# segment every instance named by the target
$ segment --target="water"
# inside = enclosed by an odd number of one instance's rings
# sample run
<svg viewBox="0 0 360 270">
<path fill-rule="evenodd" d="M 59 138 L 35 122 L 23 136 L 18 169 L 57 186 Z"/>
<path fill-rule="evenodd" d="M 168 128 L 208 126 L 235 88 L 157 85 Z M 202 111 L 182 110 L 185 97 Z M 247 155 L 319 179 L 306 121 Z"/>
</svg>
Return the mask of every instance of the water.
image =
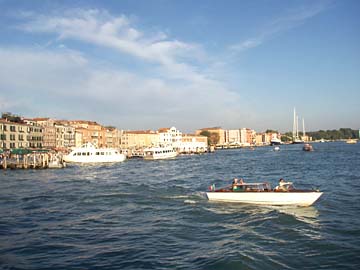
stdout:
<svg viewBox="0 0 360 270">
<path fill-rule="evenodd" d="M 343 143 L 314 144 L 315 152 L 303 152 L 300 145 L 281 146 L 281 151 L 272 151 L 272 147 L 218 151 L 213 154 L 197 156 L 182 156 L 173 160 L 155 161 L 129 160 L 119 164 L 94 166 L 75 166 L 60 170 L 32 170 L 0 171 L 0 269 L 256 269 L 359 269 L 360 265 L 360 170 L 360 144 L 350 145 Z M 217 187 L 229 184 L 233 177 L 242 177 L 247 181 L 270 181 L 274 187 L 280 177 L 295 182 L 296 186 L 304 188 L 318 187 L 324 194 L 313 207 L 270 207 L 208 202 L 203 194 L 211 183 L 215 183 Z"/>
</svg>

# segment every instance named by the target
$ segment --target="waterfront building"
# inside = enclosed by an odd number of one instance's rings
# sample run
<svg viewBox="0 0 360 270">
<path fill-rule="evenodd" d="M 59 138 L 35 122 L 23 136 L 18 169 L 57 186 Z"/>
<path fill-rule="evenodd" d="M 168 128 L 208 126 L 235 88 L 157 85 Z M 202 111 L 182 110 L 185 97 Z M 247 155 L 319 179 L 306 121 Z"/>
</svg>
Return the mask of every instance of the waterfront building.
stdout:
<svg viewBox="0 0 360 270">
<path fill-rule="evenodd" d="M 182 132 L 181 132 L 174 127 L 170 127 L 172 128 L 162 128 L 158 129 L 159 139 L 159 145 L 168 145 L 172 146 L 176 149 L 179 149 L 182 138 Z"/>
<path fill-rule="evenodd" d="M 214 133 L 217 134 L 218 138 L 218 142 L 215 144 L 220 145 L 225 145 L 225 131 L 220 127 L 212 127 L 208 128 L 204 128 L 197 130 L 196 129 L 195 135 L 199 135 L 204 131 L 206 131 L 210 133 Z"/>
<path fill-rule="evenodd" d="M 255 137 L 255 145 L 260 146 L 265 145 L 264 140 L 265 142 L 266 133 L 257 133 Z"/>
<path fill-rule="evenodd" d="M 122 132 L 121 141 L 121 148 L 124 149 L 137 149 L 159 145 L 160 140 L 160 136 L 157 132 L 150 130 L 141 130 L 137 131 L 124 131 Z"/>
<path fill-rule="evenodd" d="M 248 146 L 252 145 L 256 143 L 256 131 L 252 129 L 248 128 L 244 128 L 240 129 L 240 141 L 241 145 Z"/>
<path fill-rule="evenodd" d="M 39 126 L 34 126 L 27 124 L 21 120 L 21 122 L 12 122 L 5 119 L 0 119 L 0 141 L 1 145 L 0 145 L 2 149 L 25 148 L 43 148 L 43 128 Z"/>
<path fill-rule="evenodd" d="M 83 142 L 83 130 L 85 129 L 81 128 L 77 128 L 79 129 L 75 129 L 75 146 L 76 148 L 80 148 L 84 143 Z"/>
<path fill-rule="evenodd" d="M 66 121 L 58 121 L 60 122 L 56 122 L 54 126 L 55 128 L 56 144 L 56 148 L 70 148 L 75 146 L 75 129 L 72 125 L 68 125 Z"/>
<path fill-rule="evenodd" d="M 30 124 L 39 126 L 43 127 L 43 147 L 47 149 L 51 149 L 56 147 L 56 137 L 55 120 L 50 118 L 33 118 L 35 119 L 30 119 L 24 120 Z"/>
<path fill-rule="evenodd" d="M 81 141 L 81 145 L 86 143 L 89 142 L 93 144 L 98 147 L 106 147 L 106 138 L 105 134 L 106 130 L 99 124 L 98 123 L 93 121 L 77 120 L 72 120 L 68 121 L 63 121 L 66 122 L 71 126 L 75 128 L 75 132 L 81 133 L 82 134 L 77 136 L 78 140 L 81 136 L 82 143 Z M 74 135 L 74 139 L 75 141 L 75 137 Z"/>
<path fill-rule="evenodd" d="M 117 149 L 121 147 L 121 140 L 122 132 L 124 132 L 113 127 L 107 127 L 109 128 L 104 128 L 105 134 L 105 147 L 109 148 L 113 148 Z"/>
<path fill-rule="evenodd" d="M 42 145 L 43 139 L 43 128 L 39 126 L 33 125 L 35 126 L 29 126 L 28 129 L 29 130 L 28 133 L 27 137 L 28 145 L 31 148 L 41 148 L 44 146 Z"/>
<path fill-rule="evenodd" d="M 207 151 L 208 147 L 207 137 L 205 136 L 190 134 L 183 134 L 181 138 L 181 140 L 178 146 L 178 148 L 179 152 L 184 153 L 202 153 Z"/>
<path fill-rule="evenodd" d="M 238 129 L 234 129 L 236 130 L 225 130 L 225 143 L 229 145 L 240 145 L 240 130 Z"/>
</svg>

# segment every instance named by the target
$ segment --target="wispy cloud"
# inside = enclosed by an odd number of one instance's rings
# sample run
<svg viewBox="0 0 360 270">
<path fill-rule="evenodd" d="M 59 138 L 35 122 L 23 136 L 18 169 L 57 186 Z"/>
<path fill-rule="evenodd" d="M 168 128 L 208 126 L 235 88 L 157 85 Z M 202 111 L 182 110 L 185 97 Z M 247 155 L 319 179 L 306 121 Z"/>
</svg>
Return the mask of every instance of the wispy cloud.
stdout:
<svg viewBox="0 0 360 270">
<path fill-rule="evenodd" d="M 142 60 L 157 64 L 174 77 L 191 80 L 200 80 L 204 77 L 195 71 L 193 67 L 186 62 L 190 55 L 195 59 L 194 55 L 201 53 L 200 45 L 182 42 L 176 39 L 171 39 L 164 32 L 150 33 L 145 33 L 135 27 L 130 19 L 124 15 L 114 17 L 105 10 L 92 9 L 88 10 L 77 9 L 68 11 L 60 16 L 38 15 L 32 15 L 27 13 L 25 17 L 26 21 L 20 28 L 23 30 L 34 33 L 53 33 L 58 35 L 57 39 L 61 41 L 68 40 L 76 40 L 114 49 Z"/>
<path fill-rule="evenodd" d="M 36 104 L 39 108 L 33 108 L 33 114 L 37 112 L 55 117 L 72 117 L 92 119 L 105 123 L 111 123 L 123 128 L 155 128 L 161 126 L 175 124 L 180 128 L 192 129 L 207 125 L 226 125 L 241 119 L 240 98 L 238 94 L 229 90 L 224 83 L 208 75 L 205 68 L 195 61 L 197 54 L 202 59 L 204 53 L 199 45 L 188 43 L 169 37 L 162 32 L 150 33 L 141 30 L 125 15 L 115 17 L 103 10 L 71 10 L 55 16 L 27 13 L 18 29 L 35 34 L 50 33 L 53 41 L 49 46 L 34 49 L 18 48 L 0 48 L 0 70 L 5 71 L 0 74 L 0 86 L 7 89 L 9 98 L 18 99 L 24 108 L 30 108 Z M 97 58 L 81 50 L 81 46 L 72 47 L 72 40 L 79 41 L 82 45 L 90 44 L 119 55 L 134 58 L 149 72 L 144 72 L 132 69 L 127 69 L 122 65 L 108 65 Z M 94 119 L 94 107 L 99 112 Z"/>
<path fill-rule="evenodd" d="M 331 5 L 331 2 L 318 2 L 310 6 L 302 7 L 295 10 L 289 11 L 286 14 L 274 19 L 264 26 L 264 29 L 252 37 L 236 44 L 231 45 L 229 48 L 236 52 L 241 52 L 262 45 L 263 43 L 277 35 L 306 23 L 306 21 L 328 9 Z"/>
</svg>

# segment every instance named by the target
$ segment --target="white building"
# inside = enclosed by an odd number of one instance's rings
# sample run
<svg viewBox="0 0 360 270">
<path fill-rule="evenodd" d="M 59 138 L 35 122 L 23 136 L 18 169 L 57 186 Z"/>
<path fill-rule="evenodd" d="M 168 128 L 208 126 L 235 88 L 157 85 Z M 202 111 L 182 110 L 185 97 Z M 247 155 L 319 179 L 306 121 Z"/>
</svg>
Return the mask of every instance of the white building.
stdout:
<svg viewBox="0 0 360 270">
<path fill-rule="evenodd" d="M 178 149 L 180 153 L 202 153 L 207 151 L 208 147 L 208 139 L 206 136 L 186 134 L 182 135 L 181 141 L 178 146 Z"/>
<path fill-rule="evenodd" d="M 225 130 L 225 143 L 231 145 L 240 145 L 241 141 L 240 130 L 238 129 L 234 129 L 236 130 Z"/>
<path fill-rule="evenodd" d="M 172 128 L 161 128 L 158 130 L 159 138 L 159 145 L 170 145 L 177 149 L 179 149 L 182 137 L 182 132 L 181 132 L 174 127 L 170 127 Z"/>
</svg>

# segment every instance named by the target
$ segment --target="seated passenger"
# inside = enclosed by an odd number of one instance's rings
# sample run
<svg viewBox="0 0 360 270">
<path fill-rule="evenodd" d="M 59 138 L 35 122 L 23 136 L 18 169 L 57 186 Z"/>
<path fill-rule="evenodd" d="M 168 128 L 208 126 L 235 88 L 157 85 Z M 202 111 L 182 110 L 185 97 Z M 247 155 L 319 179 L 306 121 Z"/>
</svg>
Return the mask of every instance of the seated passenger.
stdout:
<svg viewBox="0 0 360 270">
<path fill-rule="evenodd" d="M 244 191 L 245 189 L 244 183 L 245 184 L 242 178 L 239 179 L 235 178 L 232 184 L 232 190 L 235 191 Z"/>
<path fill-rule="evenodd" d="M 238 179 L 236 178 L 235 177 L 232 183 L 232 191 L 238 191 Z"/>
<path fill-rule="evenodd" d="M 285 182 L 283 178 L 280 178 L 279 183 L 279 185 L 275 187 L 275 190 L 278 191 L 289 191 L 287 190 L 292 189 L 292 183 L 290 182 Z"/>
</svg>

